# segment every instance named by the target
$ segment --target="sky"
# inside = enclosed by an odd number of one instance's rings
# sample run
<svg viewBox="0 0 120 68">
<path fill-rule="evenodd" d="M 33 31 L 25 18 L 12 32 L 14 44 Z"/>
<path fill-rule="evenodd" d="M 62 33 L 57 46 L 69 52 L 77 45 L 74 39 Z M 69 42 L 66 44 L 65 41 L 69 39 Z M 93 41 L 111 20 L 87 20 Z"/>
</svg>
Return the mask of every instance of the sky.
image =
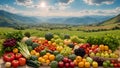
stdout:
<svg viewBox="0 0 120 68">
<path fill-rule="evenodd" d="M 92 15 L 107 16 L 115 15 L 120 14 L 120 0 L 0 0 L 0 10 L 4 10 L 12 13 L 19 14 L 27 16 L 46 16 L 44 17 L 49 16 L 88 16 Z"/>
</svg>

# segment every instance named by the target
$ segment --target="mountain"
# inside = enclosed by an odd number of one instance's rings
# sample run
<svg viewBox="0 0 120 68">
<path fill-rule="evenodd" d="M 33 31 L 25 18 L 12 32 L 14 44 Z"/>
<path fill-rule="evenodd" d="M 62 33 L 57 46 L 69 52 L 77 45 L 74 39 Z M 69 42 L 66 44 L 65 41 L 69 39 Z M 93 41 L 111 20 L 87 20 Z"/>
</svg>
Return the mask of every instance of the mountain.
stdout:
<svg viewBox="0 0 120 68">
<path fill-rule="evenodd" d="M 2 10 L 0 10 L 0 26 L 13 26 L 25 24 L 33 24 L 41 22 L 39 21 L 41 20 L 34 17 L 31 17 L 23 16 L 15 14 Z"/>
<path fill-rule="evenodd" d="M 115 24 L 113 25 L 118 24 L 120 24 L 120 14 L 112 18 L 102 22 L 103 23 L 98 24 L 101 25 L 110 25 Z"/>
<path fill-rule="evenodd" d="M 79 25 L 83 25 L 96 23 L 104 21 L 109 19 L 113 17 L 114 16 L 85 16 L 81 17 L 55 17 L 57 18 L 53 17 L 49 18 L 43 18 L 45 19 L 44 22 L 49 23 L 57 23 L 68 24 Z"/>
</svg>

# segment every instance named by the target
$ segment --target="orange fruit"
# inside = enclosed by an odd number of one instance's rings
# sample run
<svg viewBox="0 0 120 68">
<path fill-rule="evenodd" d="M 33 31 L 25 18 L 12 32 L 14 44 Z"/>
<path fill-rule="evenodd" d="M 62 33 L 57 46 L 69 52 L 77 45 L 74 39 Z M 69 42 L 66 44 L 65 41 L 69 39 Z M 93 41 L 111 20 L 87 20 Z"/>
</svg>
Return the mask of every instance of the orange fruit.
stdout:
<svg viewBox="0 0 120 68">
<path fill-rule="evenodd" d="M 85 62 L 85 66 L 86 68 L 90 68 L 90 63 L 89 62 Z"/>
<path fill-rule="evenodd" d="M 41 62 L 43 58 L 41 56 L 40 58 L 39 56 L 38 61 Z"/>
<path fill-rule="evenodd" d="M 45 55 L 44 54 L 43 59 L 47 60 L 49 58 L 48 55 Z"/>
<path fill-rule="evenodd" d="M 78 62 L 75 60 L 73 61 L 76 66 L 78 65 Z"/>
<path fill-rule="evenodd" d="M 105 45 L 104 48 L 104 50 L 108 51 L 109 49 L 109 47 Z"/>
<path fill-rule="evenodd" d="M 49 58 L 50 61 L 52 61 L 56 58 L 55 57 L 54 55 L 50 55 Z"/>
<path fill-rule="evenodd" d="M 45 59 L 42 58 L 41 61 L 43 63 L 45 63 Z"/>
<path fill-rule="evenodd" d="M 48 56 L 52 55 L 50 53 L 46 53 L 47 57 Z"/>
<path fill-rule="evenodd" d="M 81 56 L 77 56 L 76 59 L 77 63 L 78 62 L 82 61 L 82 57 Z"/>
<path fill-rule="evenodd" d="M 46 60 L 46 63 L 49 64 L 50 64 L 50 60 Z"/>
<path fill-rule="evenodd" d="M 84 62 L 79 62 L 78 65 L 78 67 L 83 68 L 84 66 Z"/>
<path fill-rule="evenodd" d="M 14 48 L 13 51 L 13 53 L 18 53 L 18 49 L 16 48 Z"/>
<path fill-rule="evenodd" d="M 83 61 L 85 64 L 86 60 L 87 59 L 82 59 L 82 63 Z"/>
</svg>

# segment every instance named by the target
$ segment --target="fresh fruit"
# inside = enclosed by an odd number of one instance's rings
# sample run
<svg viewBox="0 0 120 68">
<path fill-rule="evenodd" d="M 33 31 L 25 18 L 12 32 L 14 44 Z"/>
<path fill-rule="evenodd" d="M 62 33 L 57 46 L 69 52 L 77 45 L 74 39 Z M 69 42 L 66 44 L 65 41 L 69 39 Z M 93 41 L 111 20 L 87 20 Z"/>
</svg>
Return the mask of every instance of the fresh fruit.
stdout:
<svg viewBox="0 0 120 68">
<path fill-rule="evenodd" d="M 64 57 L 63 60 L 63 62 L 67 63 L 68 62 L 68 58 Z"/>
<path fill-rule="evenodd" d="M 93 61 L 93 59 L 89 57 L 87 57 L 86 60 L 88 62 L 91 64 Z"/>
<path fill-rule="evenodd" d="M 87 60 L 83 58 L 82 61 L 83 62 L 85 63 L 86 61 Z"/>
<path fill-rule="evenodd" d="M 59 54 L 57 56 L 56 54 L 55 60 L 58 61 L 62 61 L 64 57 L 63 55 Z"/>
<path fill-rule="evenodd" d="M 59 51 L 54 51 L 53 54 L 55 55 L 59 54 Z"/>
<path fill-rule="evenodd" d="M 32 54 L 30 55 L 35 55 L 36 53 L 35 49 L 34 51 L 33 49 L 30 53 Z"/>
<path fill-rule="evenodd" d="M 109 49 L 109 48 L 106 44 L 104 47 L 105 52 L 106 51 L 110 50 Z"/>
<path fill-rule="evenodd" d="M 109 65 L 105 62 L 103 62 L 103 67 L 107 68 L 108 66 Z"/>
<path fill-rule="evenodd" d="M 110 65 L 110 61 L 108 60 L 104 61 L 106 62 L 109 67 Z"/>
<path fill-rule="evenodd" d="M 68 68 L 69 68 L 69 63 L 65 63 L 65 67 Z"/>
<path fill-rule="evenodd" d="M 73 61 L 76 57 L 76 55 L 74 54 L 72 54 L 67 57 Z"/>
<path fill-rule="evenodd" d="M 99 45 L 100 50 L 103 51 L 104 51 L 104 45 Z"/>
<path fill-rule="evenodd" d="M 74 62 L 70 62 L 70 67 L 72 68 L 76 67 L 75 66 Z"/>
<path fill-rule="evenodd" d="M 96 53 L 96 56 L 99 57 L 101 56 L 100 53 Z"/>
<path fill-rule="evenodd" d="M 37 43 L 33 43 L 32 46 L 33 49 L 37 47 L 38 46 L 40 45 Z"/>
<path fill-rule="evenodd" d="M 78 62 L 82 61 L 82 57 L 81 56 L 77 56 L 76 59 L 77 63 Z"/>
<path fill-rule="evenodd" d="M 53 68 L 58 68 L 58 62 L 57 61 L 53 61 L 50 63 L 50 67 Z"/>
<path fill-rule="evenodd" d="M 57 46 L 56 50 L 60 52 L 64 49 L 63 48 L 62 46 Z"/>
<path fill-rule="evenodd" d="M 47 60 L 48 58 L 49 60 L 49 56 L 45 55 L 44 54 L 43 59 Z"/>
<path fill-rule="evenodd" d="M 11 66 L 11 62 L 6 62 L 5 65 L 6 68 L 10 68 Z"/>
<path fill-rule="evenodd" d="M 113 62 L 112 64 L 111 62 L 110 67 L 114 67 Z"/>
<path fill-rule="evenodd" d="M 45 40 L 46 38 L 49 42 L 53 37 L 53 34 L 52 33 L 49 33 L 45 34 Z"/>
<path fill-rule="evenodd" d="M 48 66 L 50 64 L 50 60 L 46 60 L 45 64 L 46 63 Z"/>
<path fill-rule="evenodd" d="M 8 53 L 5 53 L 3 56 L 3 60 L 6 62 L 12 62 L 15 58 L 15 57 L 14 53 L 10 53 L 12 52 Z"/>
<path fill-rule="evenodd" d="M 92 52 L 88 55 L 91 57 L 94 57 L 95 55 L 96 54 Z"/>
<path fill-rule="evenodd" d="M 17 68 L 19 65 L 19 61 L 17 60 L 13 60 L 12 63 L 13 68 Z"/>
<path fill-rule="evenodd" d="M 78 65 L 78 67 L 83 68 L 84 66 L 84 62 L 79 62 Z"/>
<path fill-rule="evenodd" d="M 95 61 L 94 60 L 92 64 L 93 68 L 98 68 L 98 63 Z"/>
<path fill-rule="evenodd" d="M 74 50 L 75 55 L 79 56 L 84 57 L 86 53 L 84 49 L 83 48 L 79 48 Z"/>
<path fill-rule="evenodd" d="M 14 48 L 13 51 L 13 53 L 18 53 L 18 49 L 16 48 Z"/>
<path fill-rule="evenodd" d="M 89 62 L 85 62 L 85 66 L 86 68 L 90 68 L 90 63 Z"/>
<path fill-rule="evenodd" d="M 58 64 L 59 68 L 63 68 L 64 66 L 64 62 L 60 61 Z"/>
<path fill-rule="evenodd" d="M 71 43 L 66 46 L 69 46 L 70 48 L 74 48 L 75 45 L 72 43 Z"/>
<path fill-rule="evenodd" d="M 18 59 L 22 57 L 22 54 L 20 53 L 16 53 L 15 56 L 16 59 Z"/>
<path fill-rule="evenodd" d="M 56 58 L 55 57 L 54 55 L 50 55 L 49 58 L 50 61 L 52 61 Z"/>
<path fill-rule="evenodd" d="M 36 51 L 35 56 L 39 57 L 40 55 L 41 54 L 37 52 Z"/>
<path fill-rule="evenodd" d="M 26 65 L 26 59 L 22 57 L 23 58 L 19 58 L 19 65 L 22 66 Z"/>
</svg>

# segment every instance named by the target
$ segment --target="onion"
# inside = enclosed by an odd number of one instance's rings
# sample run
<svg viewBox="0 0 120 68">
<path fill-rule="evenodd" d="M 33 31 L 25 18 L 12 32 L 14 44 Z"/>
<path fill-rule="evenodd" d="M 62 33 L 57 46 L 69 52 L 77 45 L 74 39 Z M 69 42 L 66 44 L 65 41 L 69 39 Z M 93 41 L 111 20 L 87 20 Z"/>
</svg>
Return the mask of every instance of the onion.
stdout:
<svg viewBox="0 0 120 68">
<path fill-rule="evenodd" d="M 5 65 L 6 68 L 10 68 L 11 67 L 11 63 L 10 62 L 6 62 Z"/>
</svg>

